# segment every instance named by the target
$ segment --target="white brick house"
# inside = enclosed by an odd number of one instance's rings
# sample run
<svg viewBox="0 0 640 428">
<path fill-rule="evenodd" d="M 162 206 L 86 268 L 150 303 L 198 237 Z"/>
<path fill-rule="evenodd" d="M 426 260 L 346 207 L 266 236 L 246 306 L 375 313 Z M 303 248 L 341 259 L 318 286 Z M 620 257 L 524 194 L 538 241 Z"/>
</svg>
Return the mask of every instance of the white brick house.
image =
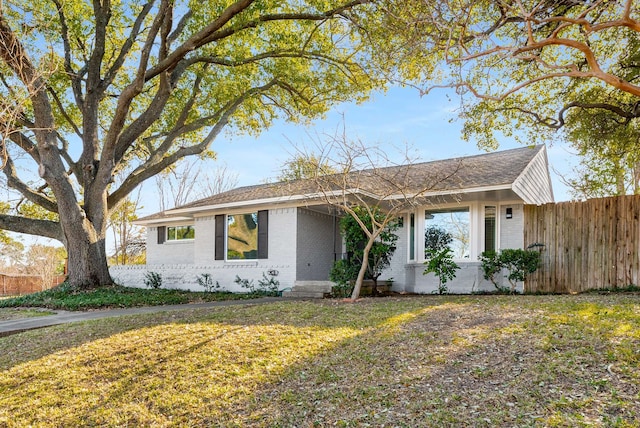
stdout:
<svg viewBox="0 0 640 428">
<path fill-rule="evenodd" d="M 332 264 L 343 252 L 336 211 L 324 202 L 310 180 L 242 187 L 140 219 L 136 222 L 147 227 L 147 266 L 115 266 L 110 269 L 116 282 L 131 286 L 143 286 L 144 274 L 149 271 L 160 272 L 166 287 L 199 290 L 197 276 L 206 273 L 228 291 L 245 291 L 233 280 L 237 277 L 258 281 L 265 274 L 276 274 L 282 290 L 302 281 L 326 281 Z M 485 249 L 523 248 L 530 243 L 523 242 L 523 205 L 553 202 L 553 196 L 545 146 L 537 146 L 412 165 L 415 182 L 435 174 L 454 171 L 425 194 L 424 205 L 403 213 L 397 248 L 390 267 L 380 279 L 392 278 L 394 291 L 429 293 L 437 289 L 437 278 L 424 274 L 425 230 L 432 225 L 455 229 L 455 239 L 451 245 L 460 269 L 455 280 L 449 284 L 449 291 L 463 293 L 493 289 L 493 285 L 483 279 L 478 258 Z"/>
</svg>

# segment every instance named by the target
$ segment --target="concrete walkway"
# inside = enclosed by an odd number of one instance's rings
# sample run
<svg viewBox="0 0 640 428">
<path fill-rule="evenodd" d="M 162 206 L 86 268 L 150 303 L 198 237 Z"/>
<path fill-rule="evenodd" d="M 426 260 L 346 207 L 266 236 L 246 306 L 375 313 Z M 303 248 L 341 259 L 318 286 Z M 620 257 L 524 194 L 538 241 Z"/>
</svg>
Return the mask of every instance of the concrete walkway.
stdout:
<svg viewBox="0 0 640 428">
<path fill-rule="evenodd" d="M 153 306 L 119 309 L 111 309 L 88 311 L 76 311 L 78 312 L 51 310 L 56 313 L 52 315 L 24 318 L 4 321 L 0 321 L 0 337 L 18 333 L 29 330 L 47 327 L 55 325 L 103 318 L 168 311 L 191 309 L 209 308 L 225 306 L 262 304 L 285 300 L 290 301 L 296 299 L 284 299 L 280 297 L 265 297 L 256 299 L 223 301 L 159 306 Z"/>
</svg>

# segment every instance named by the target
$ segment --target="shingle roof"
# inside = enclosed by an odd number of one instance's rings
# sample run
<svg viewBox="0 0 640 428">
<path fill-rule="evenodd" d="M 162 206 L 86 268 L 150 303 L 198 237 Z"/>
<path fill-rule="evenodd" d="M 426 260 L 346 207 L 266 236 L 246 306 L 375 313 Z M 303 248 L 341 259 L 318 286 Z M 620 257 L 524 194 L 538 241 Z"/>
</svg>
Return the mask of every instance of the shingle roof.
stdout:
<svg viewBox="0 0 640 428">
<path fill-rule="evenodd" d="M 357 173 L 358 180 L 357 188 L 377 195 L 382 185 L 379 174 L 384 173 L 386 177 L 398 173 L 405 173 L 409 191 L 417 192 L 426 188 L 433 192 L 460 191 L 464 189 L 482 188 L 511 185 L 520 175 L 533 159 L 545 146 L 540 145 L 533 147 L 526 147 L 472 156 L 418 163 L 408 166 L 396 166 L 378 169 L 375 174 L 366 174 L 374 170 L 364 170 Z M 307 179 L 247 186 L 237 188 L 189 203 L 172 209 L 181 211 L 225 204 L 247 202 L 248 206 L 253 201 L 289 196 L 318 193 L 318 184 L 313 180 Z M 169 212 L 162 212 L 137 220 L 142 221 L 173 217 Z M 356 172 L 352 178 L 356 179 Z"/>
</svg>

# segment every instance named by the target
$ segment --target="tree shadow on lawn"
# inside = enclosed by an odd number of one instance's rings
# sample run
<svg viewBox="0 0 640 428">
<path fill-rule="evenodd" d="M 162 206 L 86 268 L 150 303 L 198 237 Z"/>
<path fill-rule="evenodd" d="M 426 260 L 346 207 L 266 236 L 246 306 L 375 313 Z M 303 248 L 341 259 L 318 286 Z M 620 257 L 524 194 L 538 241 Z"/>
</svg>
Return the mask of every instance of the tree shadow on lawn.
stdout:
<svg viewBox="0 0 640 428">
<path fill-rule="evenodd" d="M 273 426 L 309 425 L 378 426 L 576 426 L 582 425 L 631 427 L 640 425 L 640 308 L 635 300 L 564 296 L 521 300 L 521 309 L 515 300 L 512 307 L 501 305 L 480 306 L 471 304 L 443 307 L 417 317 L 404 325 L 397 334 L 386 335 L 384 328 L 341 344 L 350 348 L 348 352 L 325 353 L 315 357 L 312 364 L 293 368 L 284 374 L 284 378 L 303 378 L 300 382 L 276 383 L 256 392 L 256 396 L 267 395 L 270 399 L 248 409 L 246 420 L 252 422 L 267 418 Z M 538 302 L 551 302 L 551 308 L 536 308 Z M 375 346 L 382 351 L 371 356 Z"/>
<path fill-rule="evenodd" d="M 563 390 L 580 391 L 592 381 L 602 379 L 601 361 L 593 350 L 571 356 L 572 361 L 554 349 L 574 342 L 549 344 L 551 332 L 544 331 L 549 316 L 529 300 L 507 297 L 489 299 L 428 297 L 392 299 L 367 299 L 352 305 L 334 302 L 295 302 L 149 315 L 86 323 L 65 330 L 72 338 L 52 344 L 49 356 L 25 349 L 31 355 L 3 374 L 0 389 L 6 392 L 0 411 L 0 422 L 7 414 L 24 423 L 63 425 L 161 425 L 272 426 L 348 424 L 355 425 L 393 423 L 402 426 L 469 423 L 478 425 L 533 424 L 556 414 L 548 406 L 565 406 L 571 412 L 607 413 L 595 404 L 585 409 L 561 401 Z M 638 379 L 618 376 L 607 381 L 628 400 L 611 410 L 625 417 L 639 402 L 627 399 L 629 389 L 638 386 Z M 599 389 L 573 396 L 587 401 L 611 399 L 611 388 L 605 390 L 601 381 Z M 46 331 L 30 332 L 30 338 L 41 342 L 64 333 L 64 329 L 48 337 Z M 580 338 L 587 343 L 594 342 L 608 349 L 601 332 Z M 589 374 L 578 372 L 592 358 Z M 563 372 L 563 364 L 574 368 Z M 569 417 L 559 408 L 561 418 Z"/>
<path fill-rule="evenodd" d="M 260 324 L 264 325 L 283 324 L 299 327 L 308 327 L 337 328 L 342 327 L 369 328 L 382 321 L 378 312 L 374 314 L 356 315 L 365 307 L 385 304 L 392 307 L 384 310 L 384 316 L 393 316 L 426 305 L 439 305 L 450 301 L 440 299 L 402 298 L 392 300 L 378 299 L 365 299 L 354 304 L 349 304 L 335 300 L 305 301 L 295 301 L 256 305 L 250 304 L 233 307 L 219 307 L 170 311 L 162 311 L 146 314 L 130 315 L 57 325 L 41 329 L 32 330 L 0 338 L 0 369 L 4 370 L 60 351 L 71 349 L 86 343 L 143 328 L 165 325 L 210 322 L 247 326 Z"/>
<path fill-rule="evenodd" d="M 622 299 L 603 300 L 599 297 L 535 296 L 517 300 L 491 300 L 492 305 L 472 301 L 445 304 L 388 320 L 365 334 L 355 336 L 285 371 L 278 380 L 255 391 L 245 406 L 238 406 L 228 423 L 256 426 L 555 426 L 595 425 L 600 426 L 640 426 L 640 376 L 636 369 L 640 362 L 640 313 L 637 302 Z M 540 303 L 550 304 L 550 308 L 540 308 Z M 613 309 L 609 305 L 623 305 Z"/>
</svg>

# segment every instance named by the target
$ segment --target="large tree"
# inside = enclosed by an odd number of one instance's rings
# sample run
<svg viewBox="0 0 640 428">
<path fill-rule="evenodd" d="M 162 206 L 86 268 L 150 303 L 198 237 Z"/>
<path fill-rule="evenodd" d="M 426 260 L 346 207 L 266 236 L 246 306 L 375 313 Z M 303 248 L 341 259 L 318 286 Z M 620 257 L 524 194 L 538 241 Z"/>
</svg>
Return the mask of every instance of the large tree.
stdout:
<svg viewBox="0 0 640 428">
<path fill-rule="evenodd" d="M 638 3 L 631 0 L 562 0 L 558 1 L 536 0 L 504 1 L 500 0 L 389 1 L 387 19 L 383 25 L 396 42 L 383 46 L 388 54 L 382 58 L 387 62 L 395 57 L 403 62 L 398 78 L 420 86 L 424 92 L 440 87 L 455 88 L 463 100 L 461 114 L 465 121 L 463 134 L 485 148 L 496 148 L 500 132 L 530 144 L 532 140 L 551 136 L 541 131 L 558 129 L 564 125 L 566 111 L 575 108 L 593 108 L 606 109 L 623 117 L 638 117 L 640 96 L 639 69 L 640 65 Z M 594 90 L 630 95 L 633 101 L 609 103 L 598 97 L 590 99 L 583 95 Z"/>
<path fill-rule="evenodd" d="M 6 0 L 0 4 L 0 119 L 2 165 L 8 186 L 32 204 L 42 209 L 34 215 L 0 214 L 0 229 L 46 236 L 63 242 L 69 253 L 69 282 L 76 287 L 94 287 L 111 283 L 105 251 L 105 234 L 110 210 L 119 205 L 135 187 L 189 155 L 205 155 L 222 130 L 258 133 L 279 116 L 296 122 L 323 114 L 332 104 L 346 100 L 362 100 L 371 89 L 382 84 L 365 68 L 369 57 L 361 48 L 368 41 L 359 22 L 377 7 L 372 0 L 315 0 L 296 2 L 238 0 L 206 2 L 171 0 L 149 0 L 113 2 L 106 0 L 47 0 L 32 2 Z M 116 184 L 113 179 L 116 174 L 126 177 Z"/>
<path fill-rule="evenodd" d="M 580 165 L 574 169 L 574 177 L 567 177 L 566 182 L 571 188 L 574 195 L 580 198 L 601 197 L 615 195 L 640 194 L 640 138 L 639 119 L 631 119 L 623 118 L 607 109 L 585 108 L 577 108 L 571 110 L 567 115 L 563 133 L 576 151 L 580 158 Z M 609 100 L 610 106 L 619 100 Z"/>
</svg>

